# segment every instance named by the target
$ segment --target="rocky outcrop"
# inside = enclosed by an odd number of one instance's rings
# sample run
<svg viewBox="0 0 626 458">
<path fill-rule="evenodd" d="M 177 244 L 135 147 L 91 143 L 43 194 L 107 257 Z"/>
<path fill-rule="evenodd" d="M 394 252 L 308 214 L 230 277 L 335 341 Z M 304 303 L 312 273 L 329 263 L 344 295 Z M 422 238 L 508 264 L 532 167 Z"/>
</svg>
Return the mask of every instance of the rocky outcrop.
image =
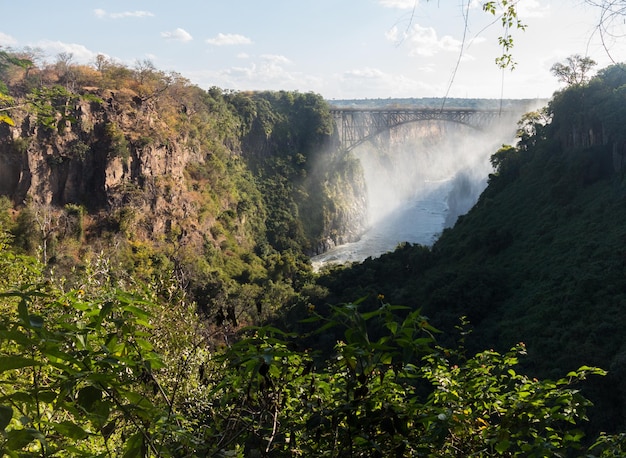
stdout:
<svg viewBox="0 0 626 458">
<path fill-rule="evenodd" d="M 221 212 L 230 212 L 240 219 L 236 224 L 245 225 L 246 215 L 241 215 L 235 196 L 225 189 L 222 196 L 211 195 L 218 201 L 208 204 L 202 194 L 208 188 L 217 187 L 218 183 L 206 181 L 204 177 L 190 176 L 189 166 L 206 163 L 213 152 L 189 139 L 184 128 L 172 129 L 165 120 L 172 113 L 164 114 L 156 104 L 142 99 L 128 89 L 116 91 L 88 89 L 89 97 L 80 97 L 62 117 L 59 113 L 52 127 L 41 122 L 33 111 L 12 113 L 16 125 L 0 124 L 0 195 L 10 196 L 16 206 L 29 203 L 59 208 L 71 203 L 85 207 L 91 215 L 105 225 L 113 223 L 130 235 L 155 239 L 166 237 L 186 238 L 188 243 L 201 245 L 205 239 L 219 232 L 210 230 Z M 313 254 L 322 252 L 336 245 L 357 240 L 367 225 L 365 187 L 361 171 L 353 158 L 347 159 L 336 151 L 330 151 L 320 167 L 317 184 L 305 190 L 312 197 L 300 213 L 306 228 L 316 226 L 316 233 L 309 233 L 310 243 L 308 250 Z M 265 135 L 256 140 L 249 135 L 245 145 L 249 151 L 230 152 L 222 145 L 226 155 L 262 158 L 272 154 L 272 146 Z M 223 169 L 210 179 L 219 182 L 227 182 L 227 177 L 219 177 L 219 173 L 229 173 Z M 187 106 L 174 115 L 185 118 Z"/>
<path fill-rule="evenodd" d="M 81 100 L 71 109 L 72 122 L 59 121 L 55 130 L 41 124 L 33 113 L 14 113 L 15 126 L 0 125 L 0 194 L 9 196 L 17 206 L 27 202 L 58 207 L 68 204 L 77 204 L 88 208 L 90 212 L 108 217 L 121 208 L 132 204 L 138 214 L 149 215 L 149 219 L 140 227 L 152 238 L 165 233 L 172 227 L 173 220 L 182 221 L 190 216 L 191 206 L 186 198 L 185 169 L 190 163 L 205 161 L 203 156 L 185 144 L 185 138 L 170 138 L 161 142 L 162 134 L 156 133 L 160 122 L 154 108 L 128 101 L 128 95 L 109 91 L 109 96 L 103 103 Z"/>
</svg>

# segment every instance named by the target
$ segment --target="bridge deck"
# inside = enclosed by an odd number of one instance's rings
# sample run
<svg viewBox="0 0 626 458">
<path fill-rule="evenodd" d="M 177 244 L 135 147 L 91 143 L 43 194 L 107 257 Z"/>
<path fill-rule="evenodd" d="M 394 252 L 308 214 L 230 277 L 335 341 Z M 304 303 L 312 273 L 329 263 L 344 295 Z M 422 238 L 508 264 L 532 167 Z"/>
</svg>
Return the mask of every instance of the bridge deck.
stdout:
<svg viewBox="0 0 626 458">
<path fill-rule="evenodd" d="M 342 148 L 349 150 L 377 135 L 385 131 L 409 122 L 436 120 L 460 123 L 481 130 L 503 121 L 509 122 L 520 115 L 520 111 L 514 111 L 495 109 L 445 108 L 379 107 L 372 108 L 340 107 L 330 109 L 330 111 L 335 120 L 339 135 Z"/>
</svg>

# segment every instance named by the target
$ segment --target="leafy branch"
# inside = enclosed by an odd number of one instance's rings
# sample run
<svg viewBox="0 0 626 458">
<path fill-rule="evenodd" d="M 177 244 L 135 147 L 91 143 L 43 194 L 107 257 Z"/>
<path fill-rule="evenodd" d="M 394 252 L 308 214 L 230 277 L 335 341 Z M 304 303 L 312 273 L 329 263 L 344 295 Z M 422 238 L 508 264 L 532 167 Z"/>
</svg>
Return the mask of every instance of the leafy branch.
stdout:
<svg viewBox="0 0 626 458">
<path fill-rule="evenodd" d="M 516 29 L 524 31 L 527 26 L 519 19 L 517 8 L 517 1 L 505 0 L 491 0 L 484 3 L 482 7 L 484 11 L 494 16 L 499 16 L 503 30 L 503 34 L 498 37 L 498 44 L 502 47 L 502 52 L 501 56 L 497 57 L 495 61 L 498 67 L 504 69 L 508 68 L 512 70 L 516 67 L 516 63 L 511 52 L 514 46 L 514 41 L 512 35 L 512 30 Z"/>
</svg>

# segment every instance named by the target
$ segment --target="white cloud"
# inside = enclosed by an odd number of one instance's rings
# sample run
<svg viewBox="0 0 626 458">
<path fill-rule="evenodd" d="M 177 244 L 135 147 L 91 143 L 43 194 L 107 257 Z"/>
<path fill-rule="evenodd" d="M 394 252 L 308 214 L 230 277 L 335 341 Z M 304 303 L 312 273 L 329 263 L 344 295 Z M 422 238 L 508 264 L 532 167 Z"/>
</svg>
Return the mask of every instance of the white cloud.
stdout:
<svg viewBox="0 0 626 458">
<path fill-rule="evenodd" d="M 242 35 L 238 34 L 228 34 L 218 33 L 217 37 L 211 38 L 206 40 L 206 42 L 212 45 L 218 46 L 231 45 L 241 45 L 252 44 L 252 41 L 248 38 Z"/>
<path fill-rule="evenodd" d="M 296 90 L 305 91 L 322 89 L 324 81 L 315 76 L 296 71 L 291 68 L 292 62 L 284 56 L 267 54 L 261 56 L 257 59 L 244 65 L 194 73 L 195 79 L 206 87 L 216 86 L 229 89 L 242 90 Z"/>
<path fill-rule="evenodd" d="M 266 54 L 259 56 L 263 59 L 262 60 L 268 63 L 276 65 L 283 64 L 288 64 L 292 62 L 286 57 L 281 55 Z"/>
<path fill-rule="evenodd" d="M 367 67 L 348 71 L 338 76 L 340 97 L 347 98 L 362 98 L 362 94 L 366 88 L 369 93 L 382 97 L 405 97 L 409 94 L 432 93 L 434 88 L 421 80 L 416 80 L 401 74 L 384 72 L 379 69 Z"/>
<path fill-rule="evenodd" d="M 396 27 L 392 28 L 386 35 L 387 39 L 396 43 L 406 42 L 410 48 L 409 54 L 413 56 L 417 55 L 421 56 L 430 57 L 435 55 L 441 51 L 455 52 L 460 50 L 461 45 L 460 41 L 448 35 L 439 38 L 435 29 L 431 27 L 423 27 L 418 24 L 414 24 L 409 30 L 401 34 Z"/>
<path fill-rule="evenodd" d="M 385 7 L 403 9 L 411 9 L 418 5 L 418 0 L 379 0 L 380 4 Z"/>
<path fill-rule="evenodd" d="M 116 19 L 133 17 L 138 18 L 148 17 L 152 17 L 155 15 L 148 11 L 129 11 L 118 13 L 108 13 L 102 9 L 95 9 L 94 12 L 97 17 L 103 18 L 107 18 Z"/>
<path fill-rule="evenodd" d="M 11 36 L 7 34 L 0 32 L 0 46 L 12 46 L 17 44 L 17 40 Z"/>
<path fill-rule="evenodd" d="M 355 79 L 364 80 L 362 79 L 373 80 L 387 77 L 385 73 L 378 69 L 366 67 L 367 68 L 350 70 L 343 73 L 343 79 Z"/>
<path fill-rule="evenodd" d="M 181 28 L 177 28 L 173 31 L 160 32 L 162 37 L 168 40 L 172 40 L 176 41 L 187 42 L 193 40 L 193 37 L 188 32 Z"/>
<path fill-rule="evenodd" d="M 242 52 L 236 55 L 237 58 L 242 59 L 248 59 L 250 58 L 249 54 Z"/>
<path fill-rule="evenodd" d="M 37 42 L 36 46 L 44 51 L 47 55 L 56 55 L 60 53 L 67 53 L 72 55 L 75 62 L 85 64 L 94 60 L 98 53 L 91 51 L 83 45 L 72 43 L 66 43 L 59 41 L 44 40 Z"/>
<path fill-rule="evenodd" d="M 433 73 L 437 72 L 436 66 L 434 64 L 430 63 L 420 67 L 419 70 L 422 73 Z"/>
<path fill-rule="evenodd" d="M 518 2 L 517 7 L 519 16 L 522 21 L 526 18 L 541 18 L 546 16 L 550 11 L 550 5 L 542 5 L 539 1 L 535 0 L 526 0 L 523 2 Z"/>
<path fill-rule="evenodd" d="M 296 74 L 290 72 L 283 66 L 290 64 L 290 60 L 283 56 L 277 55 L 268 55 L 260 56 L 260 63 L 252 63 L 246 67 L 234 67 L 225 71 L 229 76 L 237 80 L 242 80 L 247 82 L 248 86 L 263 82 L 267 84 L 273 84 L 277 87 L 284 83 L 286 88 L 292 85 L 289 83 L 299 78 Z"/>
</svg>

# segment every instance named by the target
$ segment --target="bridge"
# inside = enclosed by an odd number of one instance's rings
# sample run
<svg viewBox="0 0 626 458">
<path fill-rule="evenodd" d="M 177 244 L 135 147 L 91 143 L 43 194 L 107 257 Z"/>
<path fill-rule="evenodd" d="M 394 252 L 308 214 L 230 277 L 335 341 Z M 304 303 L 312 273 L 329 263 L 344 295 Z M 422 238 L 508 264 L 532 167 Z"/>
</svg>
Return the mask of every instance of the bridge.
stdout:
<svg viewBox="0 0 626 458">
<path fill-rule="evenodd" d="M 447 108 L 442 109 L 434 108 L 330 108 L 337 128 L 342 148 L 346 151 L 350 150 L 383 132 L 404 124 L 420 121 L 445 121 L 463 124 L 479 130 L 483 130 L 498 124 L 505 122 L 511 123 L 517 120 L 523 111 L 506 111 L 495 109 Z"/>
</svg>

